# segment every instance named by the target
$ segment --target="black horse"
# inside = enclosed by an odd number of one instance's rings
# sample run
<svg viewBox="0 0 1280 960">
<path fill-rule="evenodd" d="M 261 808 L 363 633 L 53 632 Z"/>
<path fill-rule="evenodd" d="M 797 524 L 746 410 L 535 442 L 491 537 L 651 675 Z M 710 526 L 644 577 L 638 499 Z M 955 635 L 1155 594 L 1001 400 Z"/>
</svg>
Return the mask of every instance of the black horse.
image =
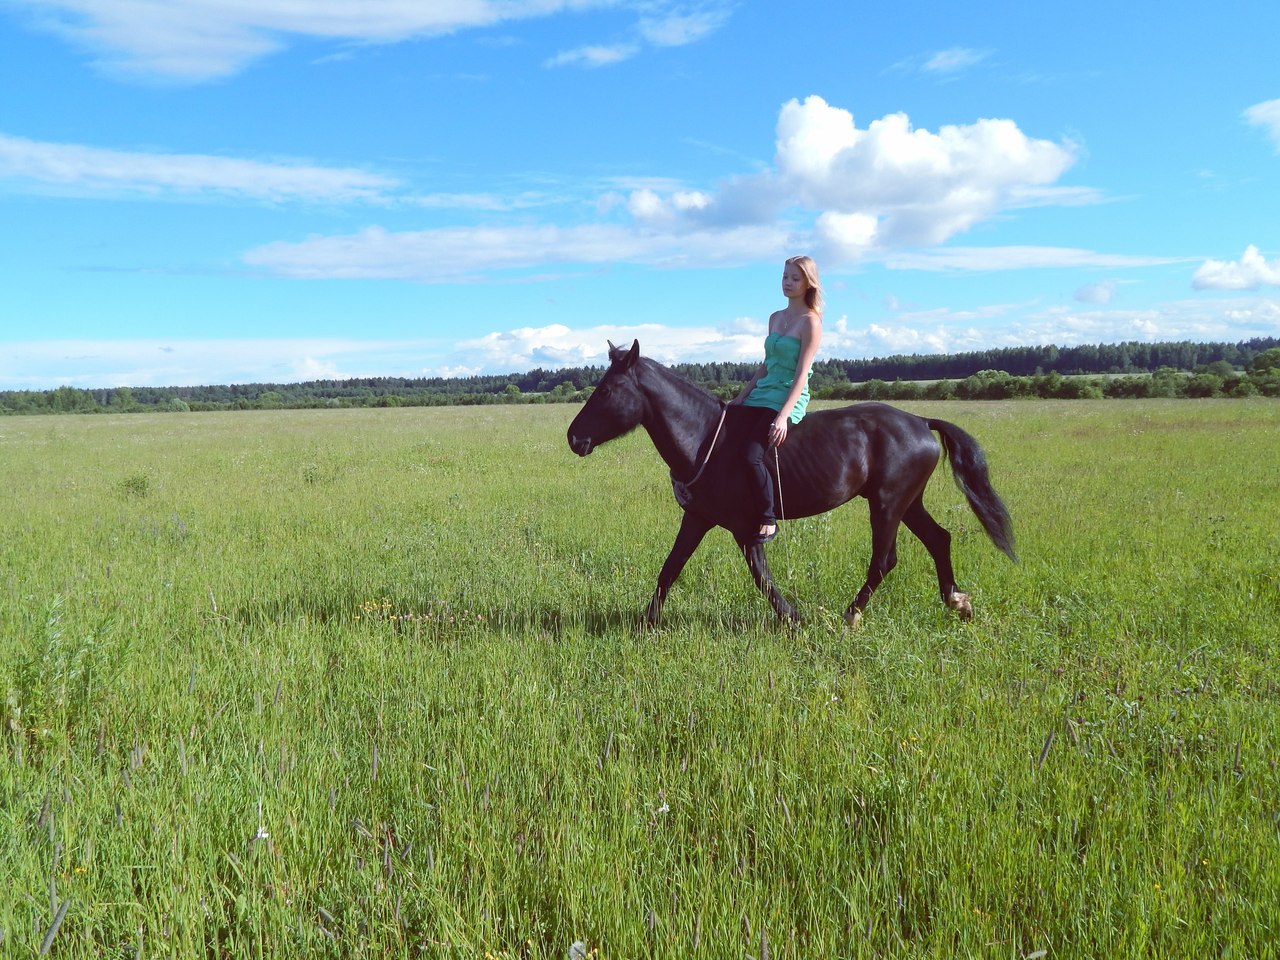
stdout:
<svg viewBox="0 0 1280 960">
<path fill-rule="evenodd" d="M 994 544 L 1015 561 L 1011 517 L 990 482 L 984 453 L 973 437 L 949 422 L 919 417 L 881 403 L 862 403 L 810 413 L 790 430 L 773 467 L 781 520 L 825 513 L 859 495 L 869 501 L 872 545 L 866 581 L 844 614 L 855 625 L 875 589 L 896 564 L 897 529 L 902 522 L 921 540 L 935 562 L 942 601 L 966 620 L 974 616 L 968 595 L 957 590 L 950 555 L 951 535 L 933 519 L 923 504 L 923 491 L 940 458 L 933 431 L 939 433 L 956 482 Z M 610 344 L 610 367 L 568 429 L 567 442 L 574 453 L 585 457 L 596 447 L 643 425 L 670 470 L 677 498 L 684 511 L 679 533 L 662 569 L 645 618 L 654 624 L 669 590 L 706 534 L 717 525 L 730 531 L 741 548 L 754 579 L 779 617 L 797 621 L 797 613 L 775 588 L 762 545 L 750 543 L 760 524 L 750 505 L 745 465 L 735 446 L 734 411 L 706 391 L 640 354 L 637 340 L 628 351 Z"/>
</svg>

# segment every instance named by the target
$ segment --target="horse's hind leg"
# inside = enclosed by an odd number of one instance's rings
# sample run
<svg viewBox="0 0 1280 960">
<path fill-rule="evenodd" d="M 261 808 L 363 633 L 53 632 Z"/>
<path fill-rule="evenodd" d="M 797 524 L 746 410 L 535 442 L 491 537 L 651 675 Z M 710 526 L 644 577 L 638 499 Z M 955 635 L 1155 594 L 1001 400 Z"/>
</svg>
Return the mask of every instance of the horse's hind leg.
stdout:
<svg viewBox="0 0 1280 960">
<path fill-rule="evenodd" d="M 917 496 L 903 515 L 903 521 L 911 532 L 922 542 L 934 560 L 942 600 L 947 607 L 956 611 L 962 620 L 969 620 L 974 616 L 969 594 L 957 591 L 950 553 L 951 535 L 928 512 L 924 506 L 922 496 Z"/>
<path fill-rule="evenodd" d="M 861 614 L 876 589 L 897 563 L 896 547 L 897 533 L 901 518 L 900 512 L 887 508 L 883 502 L 871 501 L 870 506 L 872 537 L 871 557 L 869 562 L 866 579 L 859 592 L 844 614 L 844 620 L 855 627 L 861 618 Z"/>
</svg>

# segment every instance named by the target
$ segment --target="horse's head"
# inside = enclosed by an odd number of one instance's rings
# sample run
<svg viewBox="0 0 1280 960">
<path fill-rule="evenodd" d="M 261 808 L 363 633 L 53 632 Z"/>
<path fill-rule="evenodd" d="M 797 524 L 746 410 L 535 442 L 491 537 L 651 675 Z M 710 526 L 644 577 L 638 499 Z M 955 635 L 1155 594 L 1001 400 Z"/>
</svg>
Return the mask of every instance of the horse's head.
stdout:
<svg viewBox="0 0 1280 960">
<path fill-rule="evenodd" d="M 645 401 L 637 380 L 636 368 L 639 357 L 639 344 L 636 340 L 628 351 L 609 342 L 610 366 L 592 394 L 568 428 L 567 439 L 571 450 L 580 456 L 586 456 L 596 447 L 629 432 L 640 425 L 644 415 Z"/>
</svg>

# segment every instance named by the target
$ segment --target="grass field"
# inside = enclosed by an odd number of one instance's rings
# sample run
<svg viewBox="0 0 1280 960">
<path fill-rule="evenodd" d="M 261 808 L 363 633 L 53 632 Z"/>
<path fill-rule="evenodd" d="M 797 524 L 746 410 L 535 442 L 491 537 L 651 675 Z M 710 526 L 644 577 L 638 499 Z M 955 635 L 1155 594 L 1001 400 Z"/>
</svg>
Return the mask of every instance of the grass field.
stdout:
<svg viewBox="0 0 1280 960">
<path fill-rule="evenodd" d="M 1280 955 L 1280 572 L 1280 405 L 1272 401 L 1071 402 L 909 405 L 959 423 L 980 439 L 1016 525 L 1022 564 L 1012 565 L 990 545 L 942 469 L 926 501 L 953 534 L 960 585 L 973 593 L 977 619 L 964 624 L 941 608 L 928 555 L 904 530 L 899 564 L 853 632 L 838 617 L 861 583 L 869 544 L 864 504 L 786 526 L 768 554 L 781 586 L 807 619 L 795 632 L 777 626 L 726 533 L 712 534 L 671 594 L 661 629 L 635 628 L 679 520 L 664 467 L 642 433 L 576 459 L 563 440 L 574 406 L 538 406 L 0 419 L 0 718 L 0 957 L 801 957 L 1274 957 Z"/>
</svg>

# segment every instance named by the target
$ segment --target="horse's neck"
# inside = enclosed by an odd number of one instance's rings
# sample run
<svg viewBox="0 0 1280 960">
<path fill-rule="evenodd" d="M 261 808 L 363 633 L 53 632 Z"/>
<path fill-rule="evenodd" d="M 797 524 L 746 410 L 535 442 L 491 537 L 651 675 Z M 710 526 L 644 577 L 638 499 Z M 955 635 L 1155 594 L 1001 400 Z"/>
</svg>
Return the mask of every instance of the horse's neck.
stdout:
<svg viewBox="0 0 1280 960">
<path fill-rule="evenodd" d="M 699 453 L 704 442 L 715 428 L 720 413 L 718 401 L 697 388 L 678 380 L 663 368 L 654 367 L 646 378 L 645 391 L 649 404 L 649 414 L 643 424 L 660 455 L 675 476 L 687 477 L 697 470 Z"/>
</svg>

